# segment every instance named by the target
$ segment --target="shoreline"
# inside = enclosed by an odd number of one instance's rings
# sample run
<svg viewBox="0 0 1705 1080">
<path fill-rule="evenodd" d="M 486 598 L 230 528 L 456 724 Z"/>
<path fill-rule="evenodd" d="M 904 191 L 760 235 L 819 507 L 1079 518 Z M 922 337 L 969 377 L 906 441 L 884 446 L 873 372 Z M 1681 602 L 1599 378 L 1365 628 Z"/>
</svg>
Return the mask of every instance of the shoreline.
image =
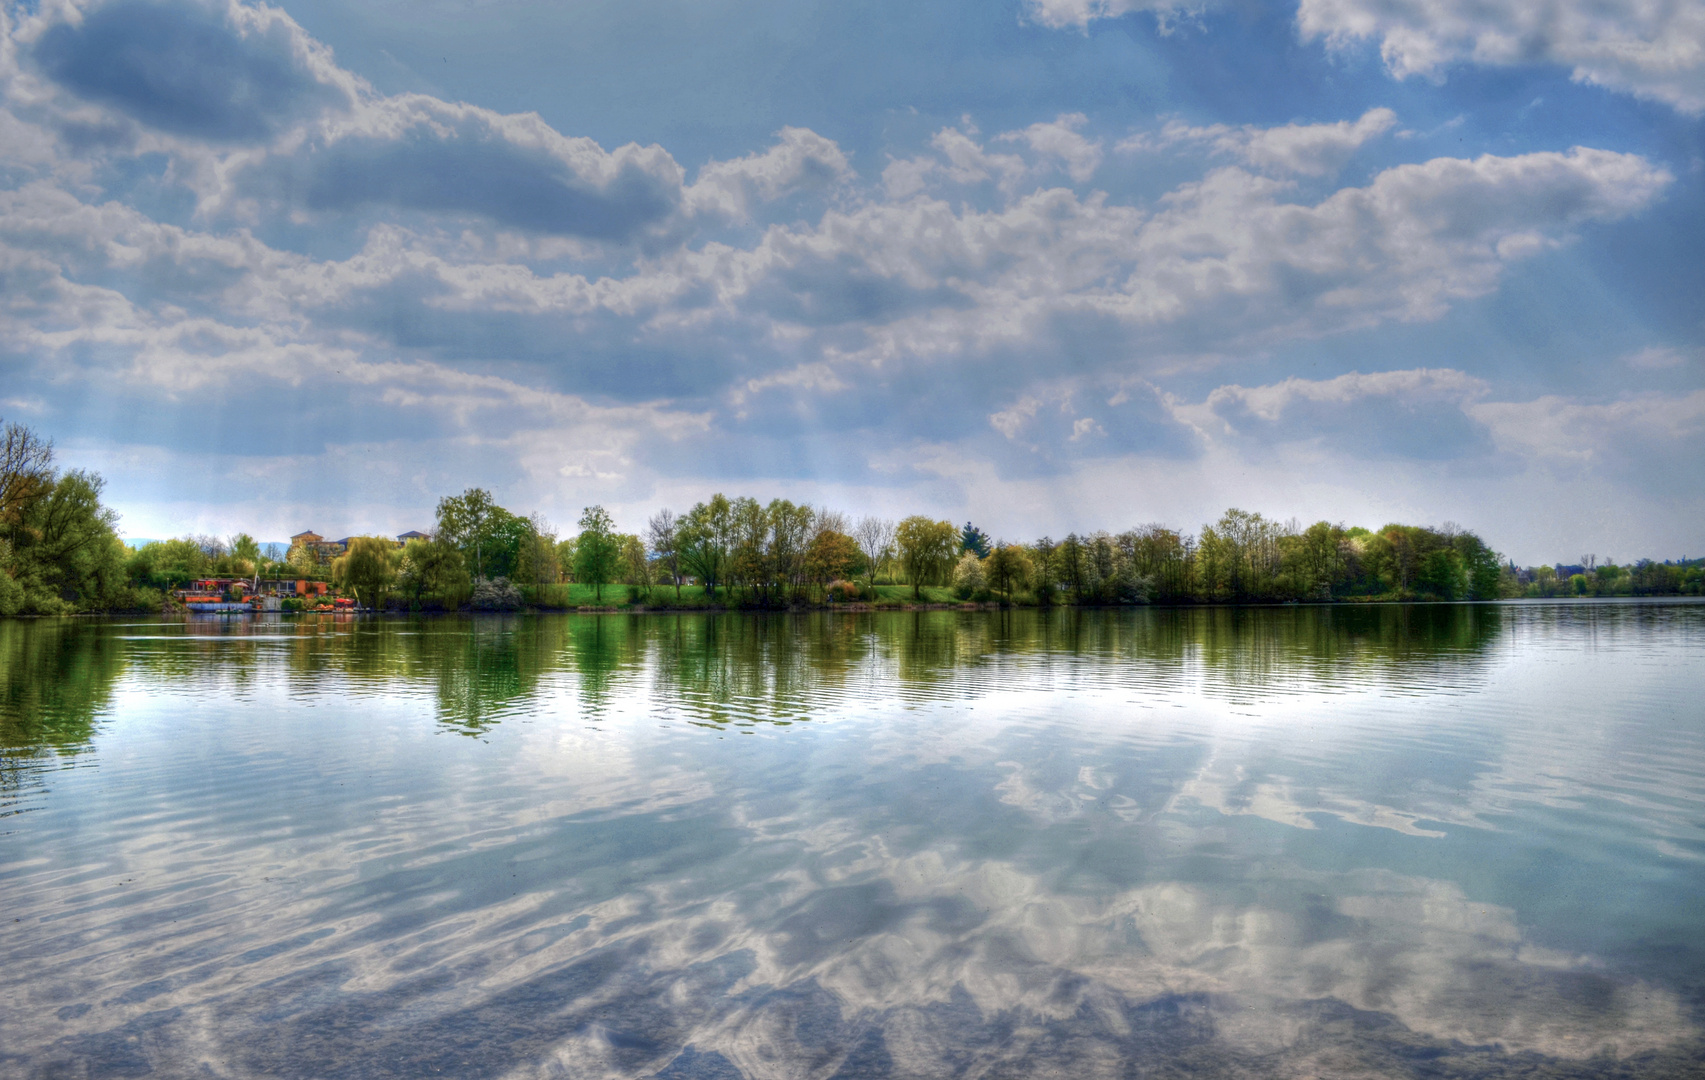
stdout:
<svg viewBox="0 0 1705 1080">
<path fill-rule="evenodd" d="M 269 617 L 396 618 L 464 616 L 571 615 L 619 615 L 642 616 L 694 614 L 729 615 L 875 614 L 880 613 L 1030 611 L 1034 612 L 1318 608 L 1351 608 L 1380 606 L 1532 606 L 1656 604 L 1667 605 L 1705 603 L 1705 596 L 1660 595 L 1656 596 L 1560 597 L 1541 598 L 1521 597 L 1486 600 L 1449 600 L 1377 598 L 1318 601 L 1229 601 L 1134 604 L 1061 604 L 1047 605 L 990 602 L 884 604 L 865 602 L 779 606 L 652 606 L 648 605 L 555 607 L 530 605 L 514 609 L 482 610 L 469 607 L 301 612 L 266 611 L 204 612 L 174 610 L 81 612 L 68 614 L 0 616 L 0 620 L 100 619 L 150 616 L 213 619 Z"/>
</svg>

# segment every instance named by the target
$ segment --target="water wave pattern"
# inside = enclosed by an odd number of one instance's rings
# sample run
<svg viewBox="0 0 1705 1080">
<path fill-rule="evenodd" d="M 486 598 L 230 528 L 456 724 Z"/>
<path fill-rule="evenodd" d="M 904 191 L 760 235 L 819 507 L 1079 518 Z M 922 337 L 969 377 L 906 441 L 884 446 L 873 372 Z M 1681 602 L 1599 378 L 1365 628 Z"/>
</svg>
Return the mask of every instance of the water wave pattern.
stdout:
<svg viewBox="0 0 1705 1080">
<path fill-rule="evenodd" d="M 1705 606 L 1625 605 L 863 615 L 0 623 L 0 1002 L 0 1076 L 418 1077 L 1247 1076 L 1698 1076 L 1705 1067 L 1705 719 L 1694 688 L 1705 643 Z"/>
</svg>

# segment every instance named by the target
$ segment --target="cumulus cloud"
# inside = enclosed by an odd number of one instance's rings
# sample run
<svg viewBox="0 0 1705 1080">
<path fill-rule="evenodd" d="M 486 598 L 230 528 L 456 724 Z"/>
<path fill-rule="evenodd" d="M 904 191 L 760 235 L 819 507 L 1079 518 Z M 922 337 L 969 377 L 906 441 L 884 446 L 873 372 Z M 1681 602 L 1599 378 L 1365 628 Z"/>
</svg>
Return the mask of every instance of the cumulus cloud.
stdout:
<svg viewBox="0 0 1705 1080">
<path fill-rule="evenodd" d="M 1564 482 L 1579 491 L 1584 483 L 1624 508 L 1583 526 L 1627 549 L 1631 532 L 1649 528 L 1659 505 L 1698 506 L 1705 489 L 1695 471 L 1673 466 L 1705 455 L 1705 390 L 1676 395 L 1647 392 L 1595 398 L 1550 395 L 1498 399 L 1492 384 L 1453 368 L 1416 368 L 1313 380 L 1292 378 L 1260 386 L 1221 385 L 1196 402 L 1167 397 L 1169 414 L 1198 434 L 1207 467 L 1229 468 L 1239 462 L 1268 461 L 1276 475 L 1322 471 L 1344 478 L 1345 484 L 1390 482 L 1391 468 L 1425 469 L 1451 465 L 1447 502 L 1459 502 L 1480 486 L 1495 503 L 1478 510 L 1487 532 L 1519 533 L 1542 508 L 1509 504 L 1500 484 L 1525 493 L 1545 492 Z M 1665 543 L 1686 543 L 1684 530 L 1666 538 Z"/>
<path fill-rule="evenodd" d="M 1693 116 L 1705 111 L 1705 5 L 1691 2 L 1668 3 L 1645 0 L 1558 0 L 1533 4 L 1522 0 L 1301 0 L 1296 19 L 1303 41 L 1323 39 L 1334 46 L 1361 40 L 1375 41 L 1392 76 L 1441 78 L 1451 63 L 1498 65 L 1553 63 L 1572 69 L 1573 79 L 1663 102 Z"/>
<path fill-rule="evenodd" d="M 1417 369 L 1368 374 L 1352 373 L 1326 380 L 1288 379 L 1280 383 L 1250 388 L 1234 385 L 1215 388 L 1200 409 L 1180 408 L 1181 416 L 1197 415 L 1206 430 L 1220 436 L 1258 442 L 1330 442 L 1343 452 L 1423 460 L 1441 460 L 1484 455 L 1492 449 L 1486 428 L 1464 411 L 1490 391 L 1485 381 L 1452 369 Z"/>
<path fill-rule="evenodd" d="M 420 94 L 378 95 L 277 9 L 228 3 L 112 1 L 0 9 L 0 367 L 12 396 L 75 411 L 63 389 L 80 379 L 145 395 L 168 418 L 198 395 L 238 403 L 308 399 L 302 379 L 324 379 L 352 402 L 343 413 L 320 401 L 314 436 L 333 443 L 356 409 L 378 405 L 375 438 L 405 438 L 409 424 L 511 423 L 527 440 L 482 444 L 528 475 L 550 473 L 552 423 L 608 430 L 574 409 L 630 408 L 644 436 L 595 461 L 576 448 L 560 476 L 639 489 L 659 473 L 819 476 L 875 485 L 923 484 L 959 499 L 970 486 L 1127 462 L 1225 461 L 1268 452 L 1356 453 L 1373 460 L 1576 460 L 1538 448 L 1588 431 L 1602 399 L 1495 415 L 1492 389 L 1458 372 L 1383 373 L 1267 384 L 1229 373 L 1209 399 L 1174 400 L 1166 386 L 1175 374 L 1241 363 L 1271 347 L 1401 321 L 1429 320 L 1496 289 L 1512 266 L 1657 204 L 1675 179 L 1650 158 L 1589 148 L 1401 163 L 1348 187 L 1331 177 L 1397 123 L 1388 108 L 1329 123 L 1191 126 L 1176 121 L 1119 147 L 1166 155 L 1169 174 L 1210 163 L 1167 191 L 1131 199 L 1094 188 L 1107 171 L 1101 118 L 1070 111 L 986 136 L 967 118 L 890 159 L 879 181 L 862 178 L 834 139 L 800 127 L 689 172 L 662 146 L 614 146 L 557 131 L 536 114 L 512 115 Z M 1684 369 L 1690 352 L 1682 344 L 1625 358 L 1632 372 Z M 454 373 L 504 371 L 507 390 L 455 382 Z M 1635 460 L 1629 442 L 1596 451 L 1598 463 Z M 175 67 L 128 43 L 133 23 Z M 156 439 L 213 438 L 206 428 L 186 423 Z M 524 392 L 557 396 L 562 412 L 522 403 Z"/>
<path fill-rule="evenodd" d="M 857 177 L 837 143 L 805 128 L 787 127 L 778 132 L 779 143 L 765 151 L 729 161 L 713 162 L 703 167 L 686 195 L 695 209 L 739 220 L 747 219 L 756 203 L 771 202 L 803 191 L 828 191 Z"/>
<path fill-rule="evenodd" d="M 1091 140 L 1080 134 L 1078 130 L 1088 122 L 1083 113 L 1060 114 L 1054 121 L 1034 124 L 1022 130 L 1002 134 L 999 138 L 1006 141 L 1021 141 L 1037 154 L 1056 161 L 1075 182 L 1082 183 L 1088 181 L 1100 165 L 1102 158 L 1101 140 Z"/>
<path fill-rule="evenodd" d="M 941 307 L 869 330 L 871 360 L 979 352 L 1003 341 L 1034 339 L 1061 318 L 1100 318 L 1151 335 L 1175 326 L 1224 346 L 1327 333 L 1386 321 L 1436 319 L 1455 301 L 1491 292 L 1508 265 L 1567 243 L 1583 224 L 1616 220 L 1653 203 L 1673 177 L 1637 156 L 1581 148 L 1504 158 L 1442 159 L 1384 170 L 1364 187 L 1342 189 L 1313 205 L 1291 202 L 1289 185 L 1236 168 L 1222 168 L 1166 194 L 1153 214 L 1063 189 L 1039 191 L 996 211 L 954 213 L 946 204 L 921 200 L 827 216 L 803 248 L 819 252 L 828 243 L 892 277 L 946 285 L 975 302 L 963 312 Z M 761 249 L 769 256 L 808 237 L 776 231 Z"/>
<path fill-rule="evenodd" d="M 42 159 L 50 128 L 69 145 L 110 143 L 122 149 L 134 142 L 123 124 L 139 124 L 152 140 L 142 147 L 172 154 L 182 179 L 196 188 L 204 215 L 234 212 L 257 221 L 281 209 L 342 215 L 365 209 L 471 216 L 505 228 L 618 244 L 679 235 L 693 216 L 745 221 L 752 205 L 802 191 L 825 191 L 853 176 L 845 157 L 833 142 L 803 128 L 783 128 L 776 146 L 745 158 L 707 165 L 690 191 L 683 170 L 662 147 L 630 144 L 607 150 L 591 139 L 562 135 L 533 113 L 509 115 L 419 94 L 378 96 L 364 81 L 337 66 L 330 53 L 277 8 L 210 1 L 109 0 L 103 3 L 55 6 L 20 22 L 7 44 L 18 44 L 43 88 L 26 96 L 38 118 L 33 127 L 13 113 L 0 128 L 0 140 L 18 147 L 17 161 Z"/>
<path fill-rule="evenodd" d="M 1162 456 L 1190 456 L 1199 448 L 1190 426 L 1173 413 L 1168 395 L 1152 383 L 1142 378 L 1049 380 L 1032 384 L 987 415 L 988 426 L 1008 442 L 1050 461 L 1140 453 Z"/>
<path fill-rule="evenodd" d="M 1694 469 L 1673 469 L 1670 462 L 1698 460 L 1705 452 L 1705 389 L 1679 395 L 1640 392 L 1609 402 L 1586 401 L 1548 394 L 1527 402 L 1484 402 L 1471 406 L 1468 412 L 1487 427 L 1500 445 L 1544 464 L 1571 472 L 1636 478 L 1664 475 L 1669 492 L 1697 497 L 1703 485 Z"/>
<path fill-rule="evenodd" d="M 1570 68 L 1574 80 L 1662 102 L 1692 116 L 1705 112 L 1705 7 L 1691 2 L 1667 3 L 1644 0 L 1556 0 L 1546 3 L 1498 0 L 1299 0 L 1295 22 L 1302 41 L 1324 40 L 1333 48 L 1359 41 L 1376 41 L 1389 72 L 1399 79 L 1413 76 L 1440 79 L 1451 64 L 1466 63 L 1494 66 L 1548 63 Z M 1212 2 L 1179 3 L 1168 0 L 1026 0 L 1027 18 L 1049 28 L 1086 31 L 1091 22 L 1151 11 L 1164 32 L 1178 19 L 1201 16 Z"/>
<path fill-rule="evenodd" d="M 590 138 L 562 136 L 535 114 L 505 115 L 468 105 L 454 105 L 418 94 L 374 101 L 346 118 L 328 120 L 318 134 L 237 174 L 236 187 L 243 193 L 263 192 L 313 210 L 347 211 L 371 204 L 421 211 L 479 215 L 505 227 L 603 240 L 626 240 L 659 227 L 676 211 L 682 199 L 683 171 L 662 147 L 630 144 L 608 152 Z"/>
<path fill-rule="evenodd" d="M 112 107 L 127 116 L 164 131 L 213 141 L 249 141 L 267 138 L 298 121 L 352 104 L 364 85 L 332 62 L 330 51 L 309 37 L 291 18 L 275 8 L 243 5 L 233 0 L 165 4 L 155 0 L 110 0 L 66 9 L 64 21 L 25 26 L 30 55 L 47 75 L 82 98 Z"/>
</svg>

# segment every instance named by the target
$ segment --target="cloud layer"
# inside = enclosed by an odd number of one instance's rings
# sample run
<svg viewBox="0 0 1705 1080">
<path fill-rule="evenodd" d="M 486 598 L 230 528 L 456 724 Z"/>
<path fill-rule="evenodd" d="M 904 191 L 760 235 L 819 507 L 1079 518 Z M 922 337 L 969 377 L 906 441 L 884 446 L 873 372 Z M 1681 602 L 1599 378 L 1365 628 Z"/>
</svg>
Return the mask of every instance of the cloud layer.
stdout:
<svg viewBox="0 0 1705 1080">
<path fill-rule="evenodd" d="M 8 151 L 0 193 L 0 357 L 24 419 L 81 416 L 102 459 L 285 476 L 286 491 L 312 491 L 314 470 L 359 444 L 416 458 L 413 486 L 377 512 L 416 524 L 429 492 L 484 481 L 564 518 L 595 499 L 631 508 L 739 480 L 899 511 L 927 498 L 1043 530 L 1112 522 L 1054 521 L 1025 484 L 1112 468 L 1134 477 L 1219 463 L 1267 444 L 1402 464 L 1500 456 L 1502 474 L 1685 453 L 1692 444 L 1690 402 L 1638 387 L 1607 397 L 1517 391 L 1446 357 L 1340 363 L 1338 373 L 1272 379 L 1268 358 L 1444 322 L 1591 236 L 1661 209 L 1678 183 L 1675 169 L 1651 154 L 1585 144 L 1468 154 L 1428 151 L 1388 105 L 1312 122 L 1192 124 L 1174 115 L 1120 135 L 1088 111 L 1061 111 L 987 134 L 968 116 L 897 145 L 876 165 L 812 128 L 781 124 L 769 142 L 687 166 L 657 143 L 613 145 L 558 130 L 539 113 L 509 114 L 420 92 L 381 93 L 278 9 L 238 3 L 114 1 L 4 9 L 0 135 Z M 1630 417 L 1648 410 L 1673 417 L 1640 445 L 1603 446 L 1588 416 Z M 1682 343 L 1657 341 L 1625 354 L 1683 359 L 1622 368 L 1683 381 L 1695 370 Z M 1208 515 L 1207 502 L 1167 500 L 1131 515 Z M 1038 6 L 1031 15 L 1046 25 L 1075 25 L 1077 7 Z M 177 531 L 157 501 L 131 531 Z M 1335 497 L 1304 513 L 1341 514 L 1359 504 Z M 211 402 L 231 423 L 190 423 Z M 1335 34 L 1312 7 L 1310 34 Z M 1088 5 L 1084 20 L 1126 10 Z"/>
</svg>

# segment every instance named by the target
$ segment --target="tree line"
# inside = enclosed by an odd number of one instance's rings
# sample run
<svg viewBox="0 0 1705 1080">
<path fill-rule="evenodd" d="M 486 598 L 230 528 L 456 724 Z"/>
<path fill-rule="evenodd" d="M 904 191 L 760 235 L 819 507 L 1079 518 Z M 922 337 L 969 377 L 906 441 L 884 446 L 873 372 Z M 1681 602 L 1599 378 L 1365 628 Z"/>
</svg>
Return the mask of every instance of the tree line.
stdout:
<svg viewBox="0 0 1705 1080">
<path fill-rule="evenodd" d="M 510 609 L 605 604 L 782 607 L 803 603 L 997 602 L 1038 606 L 1372 600 L 1481 600 L 1519 596 L 1700 594 L 1701 563 L 1598 564 L 1520 569 L 1509 564 L 1473 532 L 1453 526 L 1386 525 L 1378 531 L 1321 521 L 1305 526 L 1233 508 L 1194 535 L 1162 525 L 1018 542 L 995 539 L 976 526 L 916 514 L 896 521 L 778 499 L 716 494 L 682 511 L 659 509 L 640 533 L 621 533 L 603 506 L 585 507 L 571 534 L 561 535 L 539 514 L 523 516 L 500 506 L 487 489 L 473 488 L 438 501 L 433 536 L 399 545 L 389 537 L 354 537 L 334 559 L 312 544 L 262 545 L 244 532 L 232 537 L 190 536 L 127 548 L 115 533 L 116 515 L 100 503 L 104 482 L 91 471 L 57 469 L 52 444 L 14 422 L 0 429 L 0 614 L 57 614 L 81 611 L 159 610 L 176 589 L 205 578 L 306 578 L 327 581 L 366 607 Z"/>
</svg>

